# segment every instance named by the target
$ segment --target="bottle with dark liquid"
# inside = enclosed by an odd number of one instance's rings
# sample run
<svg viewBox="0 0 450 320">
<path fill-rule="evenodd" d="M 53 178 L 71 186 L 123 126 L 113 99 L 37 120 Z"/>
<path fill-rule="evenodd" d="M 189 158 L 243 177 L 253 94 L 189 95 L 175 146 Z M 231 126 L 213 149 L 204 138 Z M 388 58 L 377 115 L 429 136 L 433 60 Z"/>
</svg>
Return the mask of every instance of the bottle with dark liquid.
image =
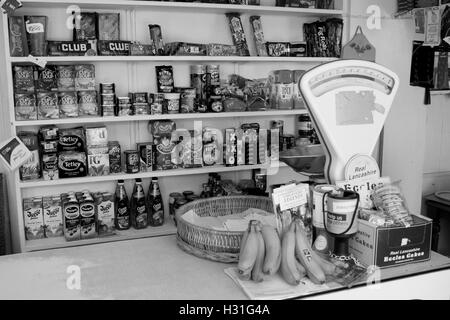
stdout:
<svg viewBox="0 0 450 320">
<path fill-rule="evenodd" d="M 148 212 L 146 202 L 144 189 L 142 185 L 142 180 L 139 178 L 136 180 L 131 200 L 131 220 L 132 224 L 135 229 L 143 229 L 147 227 L 148 216 Z"/>
<path fill-rule="evenodd" d="M 164 221 L 164 211 L 162 198 L 158 182 L 158 178 L 154 177 L 156 178 L 152 178 L 147 197 L 147 204 L 149 212 L 148 219 L 148 224 L 151 226 L 159 226 L 163 225 Z"/>
<path fill-rule="evenodd" d="M 131 225 L 130 220 L 129 200 L 128 199 L 123 180 L 119 180 L 116 188 L 115 201 L 115 206 L 116 210 L 115 215 L 115 224 L 117 230 L 125 230 L 129 229 Z"/>
</svg>

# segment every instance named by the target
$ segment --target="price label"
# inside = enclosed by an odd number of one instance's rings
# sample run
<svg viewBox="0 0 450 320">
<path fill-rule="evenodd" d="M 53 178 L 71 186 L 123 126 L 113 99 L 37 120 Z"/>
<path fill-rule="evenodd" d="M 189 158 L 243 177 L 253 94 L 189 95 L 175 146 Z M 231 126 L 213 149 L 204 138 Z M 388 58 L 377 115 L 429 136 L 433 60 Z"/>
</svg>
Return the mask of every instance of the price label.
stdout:
<svg viewBox="0 0 450 320">
<path fill-rule="evenodd" d="M 296 185 L 292 187 L 282 189 L 274 194 L 275 198 L 274 197 L 275 202 L 279 204 L 281 211 L 287 210 L 303 205 L 307 203 L 307 190 L 309 190 L 307 186 L 300 184 L 301 185 Z"/>
<path fill-rule="evenodd" d="M 30 54 L 27 58 L 27 62 L 28 61 L 37 65 L 41 67 L 41 68 L 45 68 L 46 64 L 47 64 L 47 60 L 41 57 L 35 57 L 31 55 Z"/>
<path fill-rule="evenodd" d="M 22 3 L 18 0 L 7 0 L 2 4 L 1 8 L 5 11 L 3 13 L 8 15 L 12 15 L 14 12 L 16 10 L 21 7 L 22 7 Z"/>
</svg>

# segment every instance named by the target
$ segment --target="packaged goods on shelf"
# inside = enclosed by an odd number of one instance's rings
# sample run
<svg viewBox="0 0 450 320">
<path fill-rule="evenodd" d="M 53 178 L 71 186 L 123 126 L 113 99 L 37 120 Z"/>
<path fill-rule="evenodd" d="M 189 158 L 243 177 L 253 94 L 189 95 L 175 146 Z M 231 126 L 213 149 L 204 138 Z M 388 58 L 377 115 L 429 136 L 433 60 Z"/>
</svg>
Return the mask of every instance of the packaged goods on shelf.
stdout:
<svg viewBox="0 0 450 320">
<path fill-rule="evenodd" d="M 17 134 L 19 138 L 32 153 L 32 157 L 25 162 L 19 169 L 20 179 L 23 180 L 33 180 L 41 178 L 41 165 L 39 159 L 39 145 L 38 138 L 37 134 L 33 132 L 22 131 Z"/>
<path fill-rule="evenodd" d="M 34 66 L 25 66 L 17 65 L 13 67 L 13 85 L 15 93 L 35 93 L 34 76 Z"/>
<path fill-rule="evenodd" d="M 50 153 L 46 154 L 42 154 L 42 169 L 43 179 L 47 181 L 48 180 L 55 180 L 59 179 L 58 158 L 58 154 L 56 153 Z"/>
<path fill-rule="evenodd" d="M 15 93 L 14 96 L 15 104 L 14 108 L 15 114 L 15 119 L 19 121 L 33 120 L 37 120 L 37 116 L 36 95 L 33 93 Z"/>
<path fill-rule="evenodd" d="M 125 152 L 124 150 L 125 161 L 126 173 L 127 173 L 131 174 L 140 172 L 140 159 L 139 152 L 136 150 L 126 150 Z"/>
<path fill-rule="evenodd" d="M 108 149 L 110 168 L 110 173 L 118 173 L 122 172 L 121 150 L 121 149 L 120 145 L 118 141 L 109 141 L 108 144 Z"/>
<path fill-rule="evenodd" d="M 120 40 L 120 13 L 97 13 L 98 33 L 98 40 Z"/>
<path fill-rule="evenodd" d="M 36 91 L 39 92 L 57 91 L 58 87 L 57 86 L 57 80 L 56 67 L 52 65 L 49 65 L 43 68 L 37 67 L 35 70 L 35 75 Z"/>
<path fill-rule="evenodd" d="M 130 48 L 131 42 L 129 41 L 110 40 L 106 41 L 100 40 L 98 42 L 98 54 L 104 56 L 129 56 L 130 54 Z"/>
<path fill-rule="evenodd" d="M 74 91 L 75 89 L 75 69 L 74 65 L 59 65 L 55 68 L 57 68 L 57 79 L 58 91 Z"/>
<path fill-rule="evenodd" d="M 107 146 L 88 146 L 87 152 L 87 156 L 88 168 L 89 176 L 102 176 L 110 174 L 110 168 L 108 148 Z"/>
<path fill-rule="evenodd" d="M 190 43 L 184 42 L 173 42 L 169 43 L 165 43 L 165 55 L 174 56 L 205 56 L 207 52 L 205 44 Z"/>
<path fill-rule="evenodd" d="M 95 211 L 97 214 L 97 227 L 99 236 L 111 235 L 115 234 L 115 207 L 114 198 L 113 194 L 106 192 L 102 193 L 96 192 L 98 193 L 94 193 L 94 199 Z"/>
<path fill-rule="evenodd" d="M 89 91 L 96 90 L 95 77 L 95 66 L 91 64 L 77 64 L 79 65 L 75 65 L 75 90 L 78 91 Z"/>
<path fill-rule="evenodd" d="M 293 76 L 291 70 L 274 70 L 269 77 L 269 80 L 271 84 L 271 94 L 270 98 L 271 102 L 271 107 L 274 109 L 293 109 L 293 93 L 294 89 Z"/>
<path fill-rule="evenodd" d="M 59 153 L 58 158 L 59 177 L 63 178 L 86 177 L 88 168 L 87 165 L 86 153 L 84 152 L 65 151 Z"/>
<path fill-rule="evenodd" d="M 174 91 L 173 67 L 171 66 L 155 66 L 157 81 L 157 89 L 158 93 L 170 93 Z"/>
<path fill-rule="evenodd" d="M 79 23 L 76 24 L 73 30 L 73 40 L 78 41 L 94 40 L 97 39 L 98 32 L 97 27 L 97 13 L 93 12 L 79 12 Z"/>
<path fill-rule="evenodd" d="M 28 44 L 29 50 L 29 54 L 33 56 L 46 56 L 47 54 L 46 46 L 47 34 L 47 16 L 25 16 L 25 25 L 27 33 Z"/>
<path fill-rule="evenodd" d="M 261 17 L 259 16 L 251 16 L 250 19 L 250 23 L 252 27 L 253 35 L 255 43 L 256 51 L 258 56 L 267 56 L 267 49 L 265 44 L 264 35 L 262 27 Z"/>
<path fill-rule="evenodd" d="M 216 164 L 222 164 L 223 154 L 223 139 L 221 131 L 213 128 L 203 128 L 203 164 L 206 166 L 212 166 Z"/>
<path fill-rule="evenodd" d="M 24 18 L 23 16 L 8 16 L 9 35 L 10 53 L 11 57 L 24 57 L 28 56 L 28 46 L 27 37 Z"/>
<path fill-rule="evenodd" d="M 78 97 L 79 115 L 81 117 L 92 117 L 97 116 L 99 115 L 98 108 L 97 95 L 97 91 L 93 90 L 91 91 L 78 91 L 77 93 Z"/>
<path fill-rule="evenodd" d="M 58 151 L 69 151 L 84 152 L 86 147 L 86 142 L 85 135 L 83 127 L 75 127 L 77 128 L 63 129 L 59 129 L 59 136 Z"/>
<path fill-rule="evenodd" d="M 37 98 L 38 120 L 54 119 L 58 119 L 60 112 L 58 106 L 58 96 L 56 92 L 37 92 Z"/>
<path fill-rule="evenodd" d="M 94 127 L 86 128 L 85 133 L 87 146 L 90 147 L 106 147 L 108 144 L 108 132 L 106 127 L 104 126 L 100 126 L 102 127 Z"/>
<path fill-rule="evenodd" d="M 155 54 L 155 50 L 153 46 L 147 44 L 143 44 L 139 42 L 132 41 L 130 44 L 129 49 L 131 57 L 132 56 L 154 56 Z"/>
<path fill-rule="evenodd" d="M 96 40 L 89 40 L 87 41 L 47 41 L 47 52 L 48 56 L 97 56 L 97 44 Z"/>
<path fill-rule="evenodd" d="M 307 55 L 310 57 L 341 57 L 343 19 L 333 18 L 324 21 L 320 21 L 303 25 L 304 35 L 307 46 Z"/>
<path fill-rule="evenodd" d="M 63 236 L 63 220 L 61 203 L 61 199 L 59 195 L 54 196 L 43 197 L 43 212 L 45 231 L 45 236 L 48 238 L 55 237 L 59 237 Z"/>
<path fill-rule="evenodd" d="M 240 13 L 226 13 L 234 45 L 237 47 L 238 53 L 241 56 L 250 56 L 245 34 L 240 17 Z"/>
<path fill-rule="evenodd" d="M 276 57 L 289 57 L 290 55 L 290 45 L 292 45 L 288 42 L 266 42 L 266 46 L 267 50 L 269 56 Z"/>
<path fill-rule="evenodd" d="M 235 45 L 219 44 L 215 43 L 211 43 L 206 45 L 206 52 L 208 56 L 238 56 L 238 50 L 236 46 Z"/>
<path fill-rule="evenodd" d="M 159 25 L 155 24 L 150 24 L 149 26 L 148 24 L 150 36 L 152 43 L 153 47 L 154 45 L 156 55 L 164 55 L 165 51 L 164 41 L 163 40 L 161 28 Z"/>
<path fill-rule="evenodd" d="M 291 58 L 292 57 L 306 57 L 307 55 L 307 51 L 306 42 L 292 42 L 291 41 L 289 50 Z"/>
<path fill-rule="evenodd" d="M 63 194 L 61 196 L 62 208 L 63 212 L 64 234 L 66 240 L 70 241 L 81 240 L 81 224 L 80 207 L 75 195 Z"/>
<path fill-rule="evenodd" d="M 60 91 L 62 92 L 58 92 L 58 98 L 59 112 L 60 118 L 74 118 L 79 117 L 79 113 L 78 102 L 77 92 L 73 91 Z"/>
<path fill-rule="evenodd" d="M 140 157 L 140 171 L 143 172 L 148 172 L 153 171 L 155 152 L 153 143 L 149 142 L 145 143 L 137 143 L 137 149 L 139 153 Z"/>
<path fill-rule="evenodd" d="M 34 198 L 24 198 L 23 201 L 24 227 L 25 225 L 25 236 L 26 240 L 30 240 L 41 239 L 45 237 L 44 220 L 43 215 L 42 202 L 42 198 L 38 197 Z"/>
<path fill-rule="evenodd" d="M 94 200 L 90 194 L 85 194 L 83 197 L 78 199 L 79 203 L 80 219 L 81 217 L 80 227 L 80 231 L 81 239 L 89 239 L 97 237 L 97 228 L 95 208 L 94 204 Z"/>
</svg>

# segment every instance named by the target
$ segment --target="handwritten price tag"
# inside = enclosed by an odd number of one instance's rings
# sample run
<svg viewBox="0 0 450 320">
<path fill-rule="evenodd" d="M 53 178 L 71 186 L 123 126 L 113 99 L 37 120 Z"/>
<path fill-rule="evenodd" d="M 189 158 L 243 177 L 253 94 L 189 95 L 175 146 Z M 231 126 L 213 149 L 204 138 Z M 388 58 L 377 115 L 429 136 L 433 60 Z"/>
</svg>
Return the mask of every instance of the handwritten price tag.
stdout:
<svg viewBox="0 0 450 320">
<path fill-rule="evenodd" d="M 43 68 L 46 66 L 47 62 L 44 58 L 40 57 L 35 57 L 31 55 L 30 54 L 27 58 L 28 61 L 37 65 Z"/>
<path fill-rule="evenodd" d="M 3 13 L 8 15 L 12 15 L 14 12 L 16 10 L 21 7 L 22 7 L 22 3 L 18 0 L 6 0 L 1 7 L 4 11 Z"/>
<path fill-rule="evenodd" d="M 279 193 L 277 193 L 276 198 L 280 205 L 280 210 L 282 211 L 294 208 L 303 205 L 307 203 L 307 195 L 306 193 L 307 189 L 302 185 L 297 185 L 297 186 L 283 190 Z"/>
</svg>

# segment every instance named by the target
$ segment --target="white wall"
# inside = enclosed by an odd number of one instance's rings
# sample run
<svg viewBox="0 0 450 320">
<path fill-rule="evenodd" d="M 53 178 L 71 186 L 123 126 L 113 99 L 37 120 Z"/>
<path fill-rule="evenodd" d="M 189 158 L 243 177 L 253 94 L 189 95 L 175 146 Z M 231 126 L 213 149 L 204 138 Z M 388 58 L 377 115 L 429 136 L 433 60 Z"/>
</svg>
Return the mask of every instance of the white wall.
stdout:
<svg viewBox="0 0 450 320">
<path fill-rule="evenodd" d="M 396 10 L 396 1 L 386 0 L 363 0 L 361 1 L 351 1 L 352 16 L 351 21 L 351 30 L 355 30 L 358 24 L 362 26 L 364 32 L 377 51 L 377 63 L 384 65 L 398 74 L 401 83 L 398 93 L 385 126 L 384 137 L 383 162 L 382 164 L 383 174 L 402 181 L 402 187 L 411 211 L 420 214 L 422 182 L 422 170 L 424 161 L 425 139 L 425 114 L 426 108 L 423 104 L 424 89 L 409 86 L 411 52 L 413 37 L 413 23 L 411 19 L 394 19 L 393 15 Z M 381 30 L 368 30 L 367 25 L 367 20 L 369 16 L 366 12 L 367 8 L 372 5 L 378 5 L 381 10 Z"/>
</svg>

